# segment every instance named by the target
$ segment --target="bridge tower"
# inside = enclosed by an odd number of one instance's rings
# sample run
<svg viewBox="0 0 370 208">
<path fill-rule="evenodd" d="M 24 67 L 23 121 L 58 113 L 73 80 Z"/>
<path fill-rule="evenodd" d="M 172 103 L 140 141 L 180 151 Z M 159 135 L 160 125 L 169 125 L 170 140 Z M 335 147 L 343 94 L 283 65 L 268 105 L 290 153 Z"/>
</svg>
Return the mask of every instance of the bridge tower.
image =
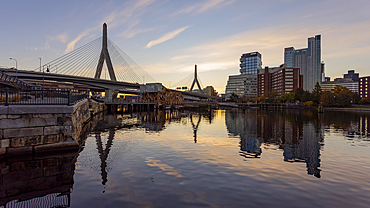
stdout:
<svg viewBox="0 0 370 208">
<path fill-rule="evenodd" d="M 94 78 L 100 79 L 104 62 L 105 59 L 107 66 L 110 78 L 113 81 L 117 81 L 116 78 L 113 68 L 113 67 L 109 54 L 107 44 L 107 25 L 105 22 L 103 25 L 103 33 L 102 44 L 102 48 L 99 60 Z"/>
<path fill-rule="evenodd" d="M 190 89 L 190 91 L 193 91 L 194 85 L 196 83 L 198 87 L 199 90 L 201 91 L 202 90 L 199 83 L 197 75 L 197 65 L 195 65 L 195 68 L 194 79 Z"/>
</svg>

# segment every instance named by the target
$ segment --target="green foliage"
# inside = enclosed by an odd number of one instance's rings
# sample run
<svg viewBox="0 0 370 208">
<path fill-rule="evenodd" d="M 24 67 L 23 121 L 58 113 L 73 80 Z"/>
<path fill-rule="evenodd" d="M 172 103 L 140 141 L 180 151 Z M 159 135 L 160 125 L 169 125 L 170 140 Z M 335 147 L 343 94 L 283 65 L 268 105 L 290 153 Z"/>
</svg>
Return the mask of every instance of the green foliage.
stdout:
<svg viewBox="0 0 370 208">
<path fill-rule="evenodd" d="M 352 93 L 342 93 L 344 92 L 337 94 L 337 95 L 332 92 L 328 91 L 324 91 L 320 97 L 320 100 L 324 106 L 336 106 L 345 107 L 349 106 L 353 103 L 355 103 L 355 101 L 353 100 Z M 353 95 L 353 96 L 358 97 L 354 95 Z M 358 99 L 357 97 L 356 99 Z"/>
<path fill-rule="evenodd" d="M 345 93 L 341 93 L 337 95 L 336 94 L 335 99 L 336 105 L 339 106 L 343 107 L 350 106 L 351 104 L 351 98 L 350 94 Z"/>
<path fill-rule="evenodd" d="M 304 90 L 301 88 L 297 88 L 295 91 L 295 100 L 302 101 L 302 97 L 304 93 Z"/>
<path fill-rule="evenodd" d="M 335 105 L 335 101 L 334 94 L 332 92 L 328 91 L 324 91 L 321 95 L 320 98 L 320 102 L 325 106 L 333 106 Z"/>
<path fill-rule="evenodd" d="M 363 105 L 370 104 L 370 98 L 365 98 L 361 99 L 358 103 L 358 104 Z"/>
<path fill-rule="evenodd" d="M 237 94 L 233 93 L 231 93 L 230 100 L 233 102 L 237 102 L 239 100 L 239 96 Z"/>
<path fill-rule="evenodd" d="M 284 103 L 288 100 L 288 95 L 283 91 L 280 97 L 279 102 Z"/>
<path fill-rule="evenodd" d="M 278 97 L 278 92 L 275 90 L 273 89 L 269 92 L 267 92 L 267 102 L 269 103 L 273 103 Z"/>
<path fill-rule="evenodd" d="M 294 102 L 295 100 L 295 93 L 294 92 L 290 92 L 287 97 L 287 101 L 290 102 Z"/>
<path fill-rule="evenodd" d="M 370 99 L 368 100 L 361 100 L 359 94 L 352 92 L 347 88 L 342 86 L 335 86 L 335 88 L 330 91 L 322 91 L 320 84 L 316 82 L 315 89 L 310 93 L 309 91 L 305 91 L 301 88 L 296 89 L 295 91 L 287 94 L 283 91 L 279 97 L 277 91 L 273 90 L 267 93 L 268 97 L 267 102 L 272 103 L 280 103 L 300 101 L 306 106 L 310 107 L 313 105 L 321 103 L 324 106 L 337 106 L 344 107 L 352 105 L 350 104 L 363 103 L 370 103 Z M 253 101 L 257 101 L 256 97 Z"/>
<path fill-rule="evenodd" d="M 242 101 L 245 102 L 251 102 L 252 99 L 250 97 L 246 97 L 244 94 L 242 97 Z"/>
<path fill-rule="evenodd" d="M 320 101 L 320 97 L 322 93 L 322 90 L 320 84 L 317 82 L 315 86 L 315 88 L 312 93 L 311 98 L 312 96 L 312 101 L 314 101 L 317 105 Z"/>
<path fill-rule="evenodd" d="M 347 94 L 351 94 L 351 91 L 346 87 L 338 85 L 337 85 L 330 91 L 336 96 L 342 93 Z"/>
<path fill-rule="evenodd" d="M 350 103 L 354 104 L 358 104 L 361 99 L 360 95 L 358 93 L 352 92 L 351 93 L 351 100 L 352 102 Z"/>
<path fill-rule="evenodd" d="M 305 106 L 309 108 L 315 103 L 312 101 L 307 101 L 303 103 L 303 106 Z"/>
</svg>

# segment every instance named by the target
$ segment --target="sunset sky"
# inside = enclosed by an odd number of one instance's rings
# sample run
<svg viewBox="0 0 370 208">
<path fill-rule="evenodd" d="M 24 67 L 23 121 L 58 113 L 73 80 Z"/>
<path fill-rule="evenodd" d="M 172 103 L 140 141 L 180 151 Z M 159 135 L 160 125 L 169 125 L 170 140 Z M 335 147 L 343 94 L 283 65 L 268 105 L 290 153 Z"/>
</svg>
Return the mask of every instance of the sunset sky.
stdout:
<svg viewBox="0 0 370 208">
<path fill-rule="evenodd" d="M 277 66 L 283 63 L 283 48 L 292 46 L 297 49 L 307 47 L 307 38 L 321 33 L 322 39 L 322 60 L 326 65 L 326 76 L 340 77 L 350 69 L 354 69 L 362 76 L 369 76 L 370 54 L 370 0 L 313 0 L 309 1 L 297 0 L 198 0 L 174 0 L 78 1 L 67 0 L 61 1 L 34 0 L 12 1 L 1 0 L 0 67 L 14 67 L 15 63 L 10 57 L 18 59 L 18 68 L 33 70 L 39 66 L 39 57 L 43 57 L 42 62 L 49 62 L 76 48 L 85 44 L 101 36 L 102 25 L 105 21 L 108 25 L 108 37 L 156 80 L 167 86 L 178 82 L 193 72 L 194 64 L 198 65 L 199 76 L 203 86 L 213 85 L 219 93 L 224 91 L 229 75 L 239 74 L 239 59 L 241 54 L 256 51 L 262 53 L 262 66 Z"/>
</svg>

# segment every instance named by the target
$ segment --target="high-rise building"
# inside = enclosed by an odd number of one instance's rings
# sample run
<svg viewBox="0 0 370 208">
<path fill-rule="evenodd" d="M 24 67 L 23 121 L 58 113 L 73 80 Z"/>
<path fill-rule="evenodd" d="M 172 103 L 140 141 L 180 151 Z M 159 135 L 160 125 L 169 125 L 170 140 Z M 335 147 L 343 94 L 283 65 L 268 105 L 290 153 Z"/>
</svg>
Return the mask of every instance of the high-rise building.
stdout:
<svg viewBox="0 0 370 208">
<path fill-rule="evenodd" d="M 287 94 L 290 92 L 294 91 L 298 88 L 302 88 L 303 75 L 300 75 L 300 68 L 287 67 L 284 63 L 279 67 L 272 67 L 274 68 L 265 67 L 265 69 L 259 71 L 258 78 L 258 84 L 257 97 L 262 96 L 268 97 L 269 92 L 276 91 L 280 96 L 283 92 Z"/>
<path fill-rule="evenodd" d="M 252 74 L 256 75 L 258 74 L 258 70 L 262 69 L 262 67 L 261 54 L 258 52 L 254 52 L 250 53 L 242 54 L 242 55 L 240 59 L 240 73 L 243 74 Z"/>
<path fill-rule="evenodd" d="M 240 62 L 240 75 L 233 75 L 229 76 L 229 80 L 228 80 L 225 92 L 225 98 L 228 100 L 233 93 L 240 97 L 244 97 L 242 96 L 253 98 L 257 97 L 257 77 L 258 71 L 262 69 L 261 53 L 257 52 L 252 52 L 250 53 L 246 53 L 241 55 Z"/>
<path fill-rule="evenodd" d="M 321 62 L 321 35 L 315 35 L 317 36 L 308 38 L 308 48 L 299 49 L 295 49 L 292 47 L 285 48 L 284 53 L 284 63 L 289 67 L 300 68 L 300 72 L 303 77 L 303 89 L 305 90 L 312 91 L 317 83 L 321 84 L 323 75 L 323 70 Z"/>
</svg>

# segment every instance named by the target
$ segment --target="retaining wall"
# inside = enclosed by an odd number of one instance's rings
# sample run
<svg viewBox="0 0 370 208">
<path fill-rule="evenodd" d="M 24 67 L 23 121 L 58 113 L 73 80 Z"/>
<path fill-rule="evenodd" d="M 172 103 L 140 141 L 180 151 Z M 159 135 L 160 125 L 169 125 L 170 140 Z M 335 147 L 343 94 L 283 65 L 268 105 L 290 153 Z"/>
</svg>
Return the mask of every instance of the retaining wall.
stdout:
<svg viewBox="0 0 370 208">
<path fill-rule="evenodd" d="M 91 118 L 90 108 L 93 115 L 104 110 L 103 104 L 97 103 L 92 101 L 89 106 L 88 100 L 84 100 L 73 106 L 44 106 L 38 105 L 32 106 L 28 105 L 10 106 L 4 106 L 0 107 L 0 157 L 9 155 L 28 154 L 51 151 L 61 149 L 78 148 L 82 141 L 79 140 L 80 136 L 83 131 L 84 124 Z"/>
</svg>

